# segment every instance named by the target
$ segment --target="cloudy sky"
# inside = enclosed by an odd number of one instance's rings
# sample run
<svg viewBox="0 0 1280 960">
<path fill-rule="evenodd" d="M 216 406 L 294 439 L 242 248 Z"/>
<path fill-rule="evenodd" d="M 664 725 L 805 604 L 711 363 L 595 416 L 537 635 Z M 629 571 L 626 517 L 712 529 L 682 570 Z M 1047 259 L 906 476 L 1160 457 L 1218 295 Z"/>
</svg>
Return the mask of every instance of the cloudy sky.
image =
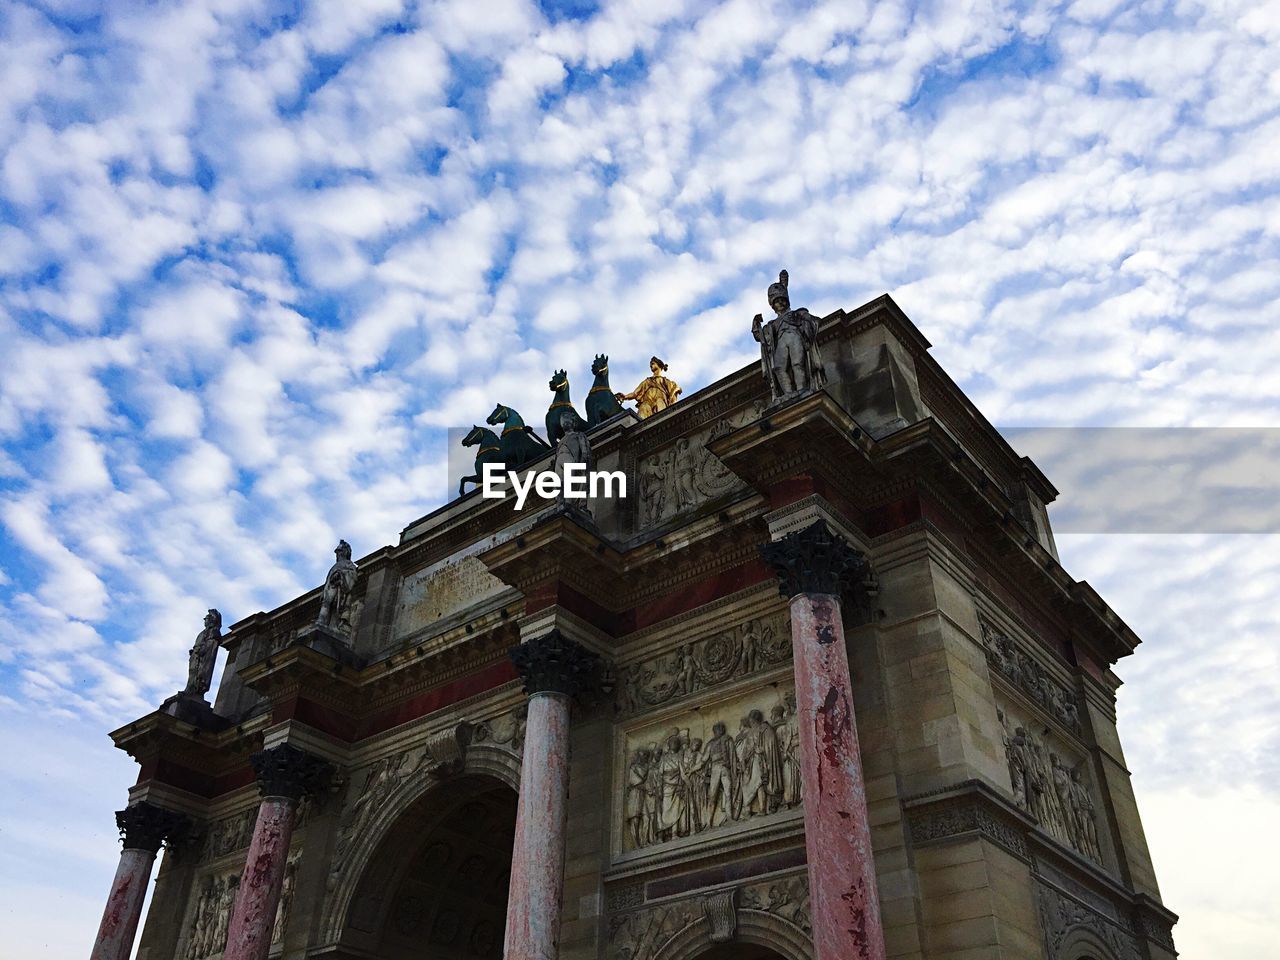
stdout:
<svg viewBox="0 0 1280 960">
<path fill-rule="evenodd" d="M 340 535 L 362 556 L 447 496 L 445 429 L 480 421 L 499 399 L 539 422 L 551 369 L 567 366 L 581 394 L 592 354 L 610 352 L 614 386 L 630 389 L 656 351 L 688 393 L 754 358 L 749 324 L 779 266 L 789 268 L 796 301 L 822 313 L 890 291 L 934 344 L 935 356 L 995 423 L 1009 427 L 1280 427 L 1280 9 L 1275 2 L 861 2 L 486 0 L 416 4 L 399 0 L 196 0 L 186 3 L 9 0 L 0 6 L 0 856 L 0 922 L 13 955 L 80 959 L 91 942 L 117 853 L 110 827 L 135 768 L 104 736 L 178 688 L 204 609 L 216 604 L 230 622 L 318 584 Z M 1191 523 L 1157 532 L 1071 534 L 1059 542 L 1068 571 L 1094 584 L 1147 642 L 1121 667 L 1121 732 L 1183 955 L 1254 959 L 1274 948 L 1280 794 L 1276 530 L 1227 534 Z"/>
</svg>

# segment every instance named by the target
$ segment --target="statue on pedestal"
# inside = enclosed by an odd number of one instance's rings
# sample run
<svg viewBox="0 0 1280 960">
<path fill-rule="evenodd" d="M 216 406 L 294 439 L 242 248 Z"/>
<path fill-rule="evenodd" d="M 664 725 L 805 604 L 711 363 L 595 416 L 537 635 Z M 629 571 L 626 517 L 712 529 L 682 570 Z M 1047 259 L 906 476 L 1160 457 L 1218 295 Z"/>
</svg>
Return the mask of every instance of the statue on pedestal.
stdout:
<svg viewBox="0 0 1280 960">
<path fill-rule="evenodd" d="M 348 636 L 352 627 L 351 619 L 353 604 L 353 593 L 358 573 L 358 567 L 352 560 L 351 546 L 343 539 L 334 550 L 336 559 L 326 576 L 320 610 L 316 621 L 317 625 Z"/>
<path fill-rule="evenodd" d="M 762 371 L 771 388 L 772 404 L 776 405 L 822 388 L 827 381 L 817 342 L 818 320 L 805 308 L 791 308 L 788 291 L 789 276 L 784 269 L 779 275 L 779 280 L 768 288 L 768 302 L 778 316 L 766 323 L 759 313 L 753 318 L 752 335 L 761 345 Z"/>
<path fill-rule="evenodd" d="M 204 619 L 204 628 L 197 637 L 189 653 L 189 665 L 188 680 L 181 694 L 202 698 L 210 689 L 221 633 L 222 617 L 217 609 L 209 609 Z"/>
<path fill-rule="evenodd" d="M 562 409 L 559 418 L 560 437 L 556 445 L 552 466 L 552 470 L 561 477 L 561 486 L 557 499 L 558 503 L 569 508 L 589 513 L 585 500 L 565 497 L 565 489 L 567 482 L 566 470 L 571 463 L 584 465 L 583 482 L 594 467 L 594 458 L 590 443 L 584 431 L 586 425 L 573 409 Z"/>
</svg>

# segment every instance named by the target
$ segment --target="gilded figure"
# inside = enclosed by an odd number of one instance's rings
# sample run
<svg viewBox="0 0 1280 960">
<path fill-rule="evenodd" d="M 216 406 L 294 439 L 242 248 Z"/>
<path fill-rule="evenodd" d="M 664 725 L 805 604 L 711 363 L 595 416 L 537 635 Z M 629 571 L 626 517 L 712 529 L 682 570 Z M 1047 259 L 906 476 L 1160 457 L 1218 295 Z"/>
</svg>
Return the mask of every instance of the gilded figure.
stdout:
<svg viewBox="0 0 1280 960">
<path fill-rule="evenodd" d="M 652 356 L 650 362 L 651 376 L 641 381 L 633 391 L 627 394 L 617 393 L 615 398 L 620 402 L 631 400 L 637 401 L 636 411 L 640 418 L 646 419 L 674 404 L 682 391 L 679 385 L 664 375 L 670 366 L 656 356 Z"/>
</svg>

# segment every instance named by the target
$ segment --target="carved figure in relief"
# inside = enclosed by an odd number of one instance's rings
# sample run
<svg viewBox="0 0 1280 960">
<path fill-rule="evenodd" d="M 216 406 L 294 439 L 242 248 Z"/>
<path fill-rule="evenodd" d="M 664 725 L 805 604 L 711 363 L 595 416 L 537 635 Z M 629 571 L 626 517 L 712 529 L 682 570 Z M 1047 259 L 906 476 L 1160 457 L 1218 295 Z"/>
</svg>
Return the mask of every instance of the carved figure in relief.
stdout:
<svg viewBox="0 0 1280 960">
<path fill-rule="evenodd" d="M 661 788 L 659 836 L 666 841 L 674 836 L 687 836 L 687 810 L 688 796 L 684 779 L 683 762 L 684 743 L 678 731 L 667 738 L 659 765 Z"/>
<path fill-rule="evenodd" d="M 1077 819 L 1076 823 L 1083 850 L 1100 862 L 1102 858 L 1095 817 L 1095 807 L 1091 794 L 1081 778 L 1080 770 L 1077 766 L 1071 770 L 1071 794 Z"/>
<path fill-rule="evenodd" d="M 791 309 L 789 298 L 789 275 L 784 269 L 779 275 L 779 280 L 768 288 L 768 303 L 777 316 L 766 323 L 759 313 L 753 318 L 752 335 L 761 345 L 762 372 L 771 389 L 773 403 L 779 403 L 823 387 L 827 379 L 817 343 L 818 321 L 806 308 Z"/>
<path fill-rule="evenodd" d="M 674 404 L 682 391 L 678 384 L 664 375 L 669 368 L 667 364 L 656 356 L 652 356 L 650 362 L 651 376 L 645 379 L 629 394 L 614 394 L 619 403 L 633 399 L 637 404 L 636 411 L 640 418 L 646 419 Z"/>
<path fill-rule="evenodd" d="M 288 918 L 294 896 L 297 863 L 296 859 L 287 862 L 284 876 L 282 880 L 281 891 L 274 923 L 271 940 L 273 944 L 281 941 Z"/>
<path fill-rule="evenodd" d="M 642 747 L 636 750 L 628 767 L 625 805 L 626 811 L 627 829 L 632 835 L 634 847 L 639 848 L 650 842 L 648 823 L 649 811 L 647 801 L 648 791 L 647 787 L 652 758 L 650 751 Z"/>
<path fill-rule="evenodd" d="M 639 490 L 642 513 L 642 525 L 649 526 L 656 524 L 661 517 L 665 506 L 666 497 L 665 488 L 666 472 L 660 459 L 654 456 L 642 462 L 639 467 Z"/>
<path fill-rule="evenodd" d="M 674 481 L 673 485 L 674 491 L 675 511 L 679 512 L 696 504 L 698 498 L 695 492 L 695 475 L 697 464 L 690 447 L 689 437 L 681 437 L 674 445 L 671 463 Z"/>
<path fill-rule="evenodd" d="M 771 721 L 777 737 L 778 746 L 781 756 L 781 802 L 784 807 L 789 807 L 798 803 L 800 798 L 799 734 L 793 706 L 776 705 L 771 712 Z"/>
<path fill-rule="evenodd" d="M 706 806 L 702 822 L 708 826 L 718 826 L 733 818 L 733 798 L 736 793 L 733 774 L 735 769 L 733 739 L 729 736 L 726 724 L 717 721 L 712 728 L 713 735 L 706 745 L 706 761 L 709 777 Z"/>
<path fill-rule="evenodd" d="M 687 789 L 685 823 L 685 835 L 700 832 L 705 825 L 704 814 L 706 807 L 708 786 L 706 776 L 708 758 L 701 739 L 693 738 L 683 752 L 682 767 L 682 776 Z"/>
<path fill-rule="evenodd" d="M 210 688 L 221 633 L 222 617 L 217 609 L 209 609 L 204 619 L 204 627 L 197 637 L 189 653 L 189 669 L 187 682 L 182 693 L 203 698 Z"/>
<path fill-rule="evenodd" d="M 358 567 L 352 560 L 352 548 L 345 540 L 341 540 L 335 549 L 335 562 L 326 575 L 320 608 L 316 623 L 348 636 L 352 629 L 353 593 L 358 575 Z"/>
</svg>

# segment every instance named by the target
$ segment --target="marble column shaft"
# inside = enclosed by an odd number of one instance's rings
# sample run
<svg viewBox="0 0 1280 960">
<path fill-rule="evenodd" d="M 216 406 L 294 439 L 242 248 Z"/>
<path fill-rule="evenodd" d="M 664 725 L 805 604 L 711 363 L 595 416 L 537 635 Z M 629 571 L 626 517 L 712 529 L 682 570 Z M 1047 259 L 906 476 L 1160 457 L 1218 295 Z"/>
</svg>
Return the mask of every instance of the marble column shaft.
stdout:
<svg viewBox="0 0 1280 960">
<path fill-rule="evenodd" d="M 549 634 L 526 641 L 512 651 L 511 657 L 524 679 L 529 698 L 504 942 L 504 960 L 557 960 L 563 891 L 568 778 L 570 709 L 572 697 L 593 687 L 599 676 L 599 658 L 554 629 Z"/>
<path fill-rule="evenodd" d="M 161 844 L 187 821 L 181 816 L 147 803 L 140 803 L 118 812 L 116 818 L 123 840 L 123 848 L 108 900 L 91 954 L 91 960 L 129 960 L 141 917 L 152 867 Z"/>
<path fill-rule="evenodd" d="M 291 745 L 283 744 L 252 756 L 262 796 L 251 842 L 231 913 L 223 960 L 265 960 L 271 945 L 272 932 L 283 883 L 298 805 L 302 797 L 319 789 L 327 782 L 331 769 L 329 764 Z"/>
<path fill-rule="evenodd" d="M 864 558 L 819 522 L 809 528 L 763 547 L 764 558 L 780 572 L 783 594 L 789 596 L 793 644 L 812 931 L 816 960 L 884 960 L 885 950 L 862 769 L 840 599 L 854 581 L 870 572 Z"/>
<path fill-rule="evenodd" d="M 511 872 L 504 949 L 505 960 L 554 960 L 557 956 L 561 913 L 568 778 L 568 739 L 570 704 L 567 695 L 551 692 L 537 692 L 529 700 Z"/>
</svg>

